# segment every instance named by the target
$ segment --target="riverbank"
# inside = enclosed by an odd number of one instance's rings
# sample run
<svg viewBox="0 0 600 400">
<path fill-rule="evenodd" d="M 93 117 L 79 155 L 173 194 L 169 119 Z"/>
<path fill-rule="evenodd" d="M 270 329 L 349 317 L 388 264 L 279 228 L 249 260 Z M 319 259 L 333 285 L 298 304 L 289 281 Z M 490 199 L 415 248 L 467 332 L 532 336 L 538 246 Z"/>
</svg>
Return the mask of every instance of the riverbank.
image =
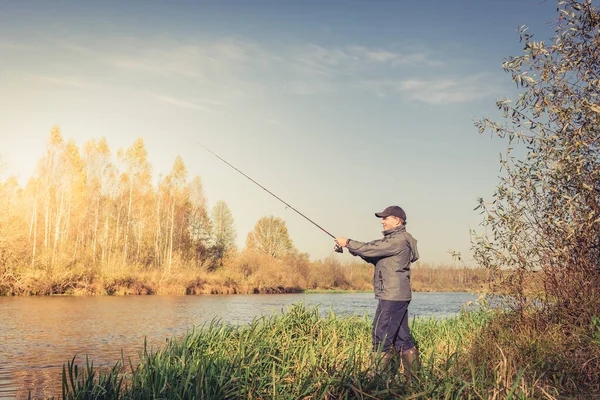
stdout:
<svg viewBox="0 0 600 400">
<path fill-rule="evenodd" d="M 498 334 L 493 328 L 508 317 L 489 310 L 470 311 L 453 318 L 438 319 L 416 319 L 411 322 L 411 330 L 421 352 L 422 367 L 411 382 L 395 369 L 376 375 L 371 360 L 370 335 L 371 321 L 363 317 L 339 317 L 331 313 L 323 318 L 316 309 L 296 305 L 283 315 L 256 319 L 248 325 L 235 326 L 213 323 L 178 340 L 169 341 L 166 346 L 154 352 L 144 350 L 139 366 L 132 368 L 120 364 L 100 375 L 98 368 L 76 368 L 71 364 L 67 367 L 63 387 L 65 399 L 88 398 L 138 399 L 155 398 L 223 398 L 236 399 L 259 398 L 341 398 L 378 399 L 407 398 L 458 399 L 469 398 L 554 399 L 565 393 L 587 398 L 583 388 L 568 388 L 569 382 L 559 380 L 559 371 L 549 369 L 546 374 L 540 372 L 540 362 L 553 351 L 552 356 L 560 358 L 560 351 L 540 341 L 539 353 L 527 364 L 520 363 L 518 358 L 508 358 L 515 348 L 502 340 L 492 340 L 491 334 Z M 567 378 L 573 370 L 566 370 L 561 376 Z"/>
<path fill-rule="evenodd" d="M 242 294 L 264 294 L 330 291 L 372 291 L 372 266 L 365 263 L 341 264 L 333 260 L 312 262 L 299 258 L 276 260 L 268 257 L 246 256 L 229 260 L 221 267 L 215 270 L 189 268 L 184 265 L 177 265 L 169 270 L 157 270 L 135 265 L 115 266 L 80 265 L 39 268 L 26 267 L 0 273 L 0 296 L 61 295 L 87 296 L 92 295 L 171 295 Z M 481 292 L 487 289 L 487 271 L 479 269 L 459 268 L 448 266 L 433 266 L 417 263 L 412 269 L 411 283 L 414 291 L 421 292 Z"/>
</svg>

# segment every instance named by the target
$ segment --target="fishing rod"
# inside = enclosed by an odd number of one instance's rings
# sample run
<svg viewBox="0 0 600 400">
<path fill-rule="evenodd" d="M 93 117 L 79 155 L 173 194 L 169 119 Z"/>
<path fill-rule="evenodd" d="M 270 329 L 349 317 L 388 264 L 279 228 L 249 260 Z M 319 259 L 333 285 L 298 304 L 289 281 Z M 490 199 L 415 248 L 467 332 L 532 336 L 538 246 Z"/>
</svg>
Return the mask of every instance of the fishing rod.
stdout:
<svg viewBox="0 0 600 400">
<path fill-rule="evenodd" d="M 335 239 L 336 237 L 302 213 L 285 201 L 276 195 L 259 183 L 231 164 L 227 161 L 221 157 L 199 142 L 197 142 L 200 146 L 232 168 L 242 175 L 274 197 L 281 202 L 304 218 L 324 232 L 331 237 Z M 342 253 L 343 251 L 342 247 L 336 244 L 334 250 L 339 253 Z"/>
</svg>

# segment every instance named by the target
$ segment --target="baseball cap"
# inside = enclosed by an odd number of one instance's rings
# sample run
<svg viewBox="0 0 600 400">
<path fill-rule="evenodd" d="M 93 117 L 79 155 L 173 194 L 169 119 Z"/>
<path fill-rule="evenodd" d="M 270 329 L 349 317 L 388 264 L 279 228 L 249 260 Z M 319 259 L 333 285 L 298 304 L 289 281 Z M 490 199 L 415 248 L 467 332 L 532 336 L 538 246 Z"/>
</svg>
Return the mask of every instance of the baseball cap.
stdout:
<svg viewBox="0 0 600 400">
<path fill-rule="evenodd" d="M 375 214 L 376 217 L 380 218 L 384 218 L 388 216 L 395 216 L 403 220 L 404 221 L 406 221 L 406 214 L 404 210 L 400 207 L 398 206 L 390 206 L 386 208 L 382 212 L 376 213 Z"/>
</svg>

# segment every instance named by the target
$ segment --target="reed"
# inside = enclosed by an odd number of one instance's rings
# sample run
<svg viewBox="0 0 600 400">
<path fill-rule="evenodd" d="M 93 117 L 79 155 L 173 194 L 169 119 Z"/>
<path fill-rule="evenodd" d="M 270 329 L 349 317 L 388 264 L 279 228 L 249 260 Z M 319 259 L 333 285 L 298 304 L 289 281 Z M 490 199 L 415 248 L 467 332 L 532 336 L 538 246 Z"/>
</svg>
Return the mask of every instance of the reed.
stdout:
<svg viewBox="0 0 600 400">
<path fill-rule="evenodd" d="M 545 396 L 549 389 L 540 388 L 538 381 L 525 375 L 523 369 L 515 368 L 508 362 L 498 364 L 491 376 L 485 366 L 475 365 L 469 356 L 471 344 L 494 317 L 494 312 L 481 310 L 465 312 L 454 318 L 442 319 L 416 319 L 411 322 L 413 333 L 422 354 L 423 366 L 414 380 L 409 384 L 400 373 L 373 374 L 374 370 L 370 362 L 370 337 L 371 321 L 366 317 L 349 316 L 339 317 L 332 313 L 322 316 L 318 309 L 295 304 L 280 315 L 255 319 L 252 323 L 241 326 L 228 325 L 215 321 L 190 332 L 179 340 L 171 340 L 162 348 L 153 352 L 144 349 L 137 366 L 122 362 L 108 371 L 102 372 L 93 367 L 79 368 L 70 362 L 64 370 L 63 389 L 65 399 L 247 399 L 251 398 L 294 399 L 381 399 L 404 398 L 482 399 L 497 398 L 520 399 Z"/>
</svg>

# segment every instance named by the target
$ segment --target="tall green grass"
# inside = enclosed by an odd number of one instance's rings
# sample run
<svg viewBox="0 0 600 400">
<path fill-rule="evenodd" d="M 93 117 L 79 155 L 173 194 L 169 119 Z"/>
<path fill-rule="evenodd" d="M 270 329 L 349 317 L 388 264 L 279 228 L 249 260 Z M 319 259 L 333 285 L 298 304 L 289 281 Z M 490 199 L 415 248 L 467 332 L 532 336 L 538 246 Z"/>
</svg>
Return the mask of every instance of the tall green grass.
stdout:
<svg viewBox="0 0 600 400">
<path fill-rule="evenodd" d="M 162 348 L 154 352 L 144 351 L 137 367 L 124 362 L 104 372 L 88 364 L 85 368 L 80 368 L 70 361 L 63 371 L 63 398 L 68 399 L 289 399 L 387 399 L 404 398 L 477 399 L 500 398 L 522 399 L 536 396 L 535 382 L 525 382 L 522 371 L 511 371 L 511 379 L 507 379 L 503 370 L 490 378 L 467 357 L 470 344 L 494 316 L 489 311 L 473 311 L 448 319 L 416 319 L 412 321 L 412 330 L 422 355 L 423 367 L 410 384 L 397 371 L 377 374 L 370 361 L 371 320 L 366 317 L 326 315 L 321 317 L 318 309 L 296 304 L 281 315 L 258 318 L 248 325 L 236 326 L 214 322 L 201 327 L 178 340 L 171 340 Z"/>
</svg>

